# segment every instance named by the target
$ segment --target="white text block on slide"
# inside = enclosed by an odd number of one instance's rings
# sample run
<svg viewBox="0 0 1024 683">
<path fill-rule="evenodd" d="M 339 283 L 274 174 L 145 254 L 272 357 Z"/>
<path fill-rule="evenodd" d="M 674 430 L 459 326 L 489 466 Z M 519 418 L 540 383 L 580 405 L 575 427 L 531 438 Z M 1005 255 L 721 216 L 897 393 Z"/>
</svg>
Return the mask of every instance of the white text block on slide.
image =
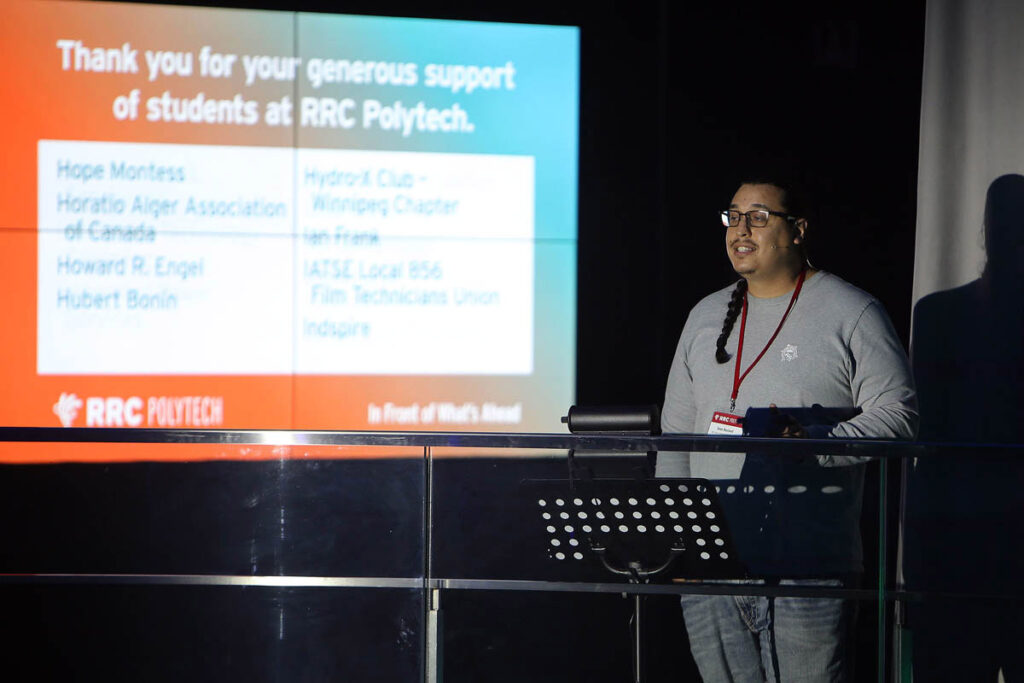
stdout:
<svg viewBox="0 0 1024 683">
<path fill-rule="evenodd" d="M 534 199 L 534 158 L 517 156 L 300 149 L 297 158 L 297 217 L 300 235 L 296 249 L 296 371 L 302 373 L 379 374 L 530 374 L 533 365 Z"/>
<path fill-rule="evenodd" d="M 289 323 L 292 309 L 293 189 L 293 150 L 272 148 L 94 142 L 40 141 L 38 147 L 38 268 L 37 369 L 40 374 L 222 374 L 290 372 L 293 339 Z"/>
<path fill-rule="evenodd" d="M 532 157 L 59 141 L 39 141 L 38 337 L 37 369 L 42 374 L 524 374 L 532 371 L 534 170 Z"/>
</svg>

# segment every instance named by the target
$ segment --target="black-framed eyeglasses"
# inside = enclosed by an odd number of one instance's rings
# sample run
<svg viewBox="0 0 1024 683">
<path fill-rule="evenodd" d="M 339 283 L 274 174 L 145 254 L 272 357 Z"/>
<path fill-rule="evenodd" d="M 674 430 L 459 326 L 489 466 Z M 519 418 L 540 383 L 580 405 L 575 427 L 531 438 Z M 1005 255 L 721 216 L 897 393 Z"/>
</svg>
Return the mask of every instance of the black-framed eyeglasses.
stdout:
<svg viewBox="0 0 1024 683">
<path fill-rule="evenodd" d="M 796 217 L 785 213 L 764 209 L 758 209 L 745 212 L 741 212 L 736 210 L 724 210 L 720 212 L 722 223 L 724 227 L 735 227 L 739 225 L 741 218 L 746 218 L 748 227 L 764 227 L 768 222 L 772 215 L 779 216 L 788 221 L 795 221 Z"/>
</svg>

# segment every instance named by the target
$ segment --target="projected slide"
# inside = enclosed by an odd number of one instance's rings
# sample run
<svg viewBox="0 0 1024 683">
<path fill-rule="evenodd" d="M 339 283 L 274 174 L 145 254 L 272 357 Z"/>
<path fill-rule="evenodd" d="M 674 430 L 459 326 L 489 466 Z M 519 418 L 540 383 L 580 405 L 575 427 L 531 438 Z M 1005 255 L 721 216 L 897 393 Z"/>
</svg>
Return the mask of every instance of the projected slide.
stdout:
<svg viewBox="0 0 1024 683">
<path fill-rule="evenodd" d="M 0 400 L 0 424 L 34 426 L 561 431 L 558 418 L 572 402 L 574 381 L 578 56 L 576 28 L 127 4 L 16 1 L 0 10 L 8 66 L 0 77 L 19 103 L 0 112 L 6 184 L 0 191 L 4 316 L 2 380 L 19 390 Z"/>
</svg>

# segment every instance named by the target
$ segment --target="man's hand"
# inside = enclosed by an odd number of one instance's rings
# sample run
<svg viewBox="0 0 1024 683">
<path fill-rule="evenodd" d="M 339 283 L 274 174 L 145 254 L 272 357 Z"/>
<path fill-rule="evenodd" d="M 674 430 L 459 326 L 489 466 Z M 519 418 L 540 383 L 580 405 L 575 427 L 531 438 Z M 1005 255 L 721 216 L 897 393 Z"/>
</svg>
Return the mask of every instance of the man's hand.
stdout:
<svg viewBox="0 0 1024 683">
<path fill-rule="evenodd" d="M 772 417 L 772 425 L 770 431 L 770 436 L 786 438 L 808 438 L 808 431 L 792 416 L 779 410 L 776 404 L 770 404 L 769 407 Z"/>
</svg>

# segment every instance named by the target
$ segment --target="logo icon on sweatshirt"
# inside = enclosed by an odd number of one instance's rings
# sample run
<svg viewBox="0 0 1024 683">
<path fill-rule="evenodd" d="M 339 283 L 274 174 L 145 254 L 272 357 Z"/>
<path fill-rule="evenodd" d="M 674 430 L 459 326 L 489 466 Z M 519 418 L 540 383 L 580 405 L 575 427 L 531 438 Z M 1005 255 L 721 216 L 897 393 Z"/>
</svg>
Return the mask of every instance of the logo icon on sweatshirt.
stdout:
<svg viewBox="0 0 1024 683">
<path fill-rule="evenodd" d="M 792 344 L 788 344 L 781 352 L 782 360 L 786 362 L 790 362 L 798 357 L 798 347 Z"/>
</svg>

